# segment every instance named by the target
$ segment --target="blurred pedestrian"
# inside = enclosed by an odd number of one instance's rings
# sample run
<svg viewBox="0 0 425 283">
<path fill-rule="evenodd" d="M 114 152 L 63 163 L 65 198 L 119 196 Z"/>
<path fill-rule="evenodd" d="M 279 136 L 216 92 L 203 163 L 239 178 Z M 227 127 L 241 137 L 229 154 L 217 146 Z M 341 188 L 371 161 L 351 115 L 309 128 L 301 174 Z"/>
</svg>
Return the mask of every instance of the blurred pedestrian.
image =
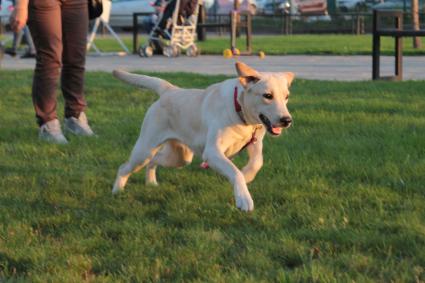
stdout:
<svg viewBox="0 0 425 283">
<path fill-rule="evenodd" d="M 26 51 L 22 56 L 21 54 L 21 58 L 35 58 L 35 47 L 28 26 L 24 26 L 24 27 L 21 31 L 13 33 L 13 40 L 12 47 L 11 47 L 5 49 L 5 53 L 11 55 L 9 56 L 15 57 L 17 54 L 20 45 L 22 41 L 23 36 L 25 36 L 25 39 L 28 45 L 28 49 Z"/>
<path fill-rule="evenodd" d="M 57 106 L 56 89 L 60 78 L 61 88 L 65 103 L 65 111 L 64 128 L 71 133 L 84 136 L 90 136 L 94 135 L 85 114 L 86 102 L 83 91 L 85 66 L 86 44 L 88 28 L 88 21 L 87 0 L 16 0 L 16 5 L 10 20 L 11 27 L 15 32 L 21 30 L 25 25 L 28 18 L 28 25 L 31 31 L 36 49 L 36 65 L 33 79 L 32 96 L 37 122 L 40 127 L 39 132 L 39 138 L 48 142 L 66 144 L 67 140 L 62 132 L 60 123 L 57 117 L 56 106 Z"/>
<path fill-rule="evenodd" d="M 149 34 L 154 27 L 157 22 L 159 17 L 162 13 L 164 10 L 166 3 L 166 1 L 164 0 L 156 0 L 150 4 L 155 9 L 155 13 L 154 13 L 149 17 L 146 18 L 143 23 L 144 25 L 144 27 L 148 34 Z"/>
<path fill-rule="evenodd" d="M 28 46 L 28 48 L 25 53 L 20 57 L 23 58 L 34 58 L 35 56 L 35 49 L 33 41 L 30 32 L 29 28 L 25 25 L 23 29 L 17 32 L 13 32 L 13 40 L 12 47 L 7 48 L 5 49 L 5 53 L 11 55 L 9 56 L 15 57 L 21 44 L 23 36 L 25 36 L 25 39 Z M 15 0 L 11 0 L 12 4 L 15 5 Z M 0 7 L 2 1 L 0 0 Z"/>
</svg>

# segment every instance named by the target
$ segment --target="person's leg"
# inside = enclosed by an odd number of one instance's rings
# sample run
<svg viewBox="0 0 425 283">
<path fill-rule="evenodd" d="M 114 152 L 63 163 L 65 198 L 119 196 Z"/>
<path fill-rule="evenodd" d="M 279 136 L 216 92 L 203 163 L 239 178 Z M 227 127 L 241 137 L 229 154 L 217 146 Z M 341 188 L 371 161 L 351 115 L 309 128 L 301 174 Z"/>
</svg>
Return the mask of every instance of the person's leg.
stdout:
<svg viewBox="0 0 425 283">
<path fill-rule="evenodd" d="M 78 118 L 81 112 L 83 112 L 86 106 L 86 102 L 84 96 L 84 76 L 85 68 L 86 46 L 88 30 L 88 21 L 87 0 L 65 0 L 62 6 L 62 23 L 63 45 L 63 53 L 62 60 L 63 64 L 61 78 L 61 86 L 65 102 L 65 118 L 73 117 Z"/>
<path fill-rule="evenodd" d="M 36 65 L 34 73 L 32 92 L 33 102 L 36 114 L 37 121 L 40 126 L 50 121 L 57 119 L 56 106 L 57 102 L 56 95 L 56 90 L 60 72 L 62 52 L 62 30 L 60 0 L 43 0 L 45 1 L 29 0 L 29 18 L 28 22 L 33 38 L 37 53 L 36 60 Z"/>
<path fill-rule="evenodd" d="M 35 54 L 36 52 L 33 40 L 29 29 L 28 26 L 26 26 L 23 28 L 23 32 L 28 45 L 28 53 L 31 54 Z"/>
<path fill-rule="evenodd" d="M 173 0 L 169 1 L 166 7 L 158 24 L 158 27 L 165 31 L 166 27 L 168 19 L 172 17 L 176 4 L 176 0 Z"/>
<path fill-rule="evenodd" d="M 63 64 L 61 80 L 61 86 L 65 101 L 65 118 L 64 122 L 66 130 L 74 134 L 84 136 L 92 136 L 94 134 L 89 125 L 84 110 L 86 106 L 86 102 L 84 96 L 84 78 L 85 66 L 86 44 L 88 29 L 88 17 L 87 4 L 86 0 L 67 0 L 63 2 L 62 10 L 63 38 L 63 48 L 64 48 L 62 60 Z"/>
<path fill-rule="evenodd" d="M 6 48 L 5 53 L 8 54 L 13 57 L 17 55 L 17 53 L 22 37 L 22 31 L 18 31 L 20 32 L 15 32 L 13 33 L 13 37 L 12 46 L 8 48 Z"/>
<path fill-rule="evenodd" d="M 19 47 L 21 44 L 22 39 L 23 35 L 23 31 L 22 30 L 18 32 L 15 32 L 13 38 L 13 43 L 12 47 L 16 52 L 19 48 Z"/>
<path fill-rule="evenodd" d="M 27 25 L 22 30 L 26 40 L 28 47 L 25 52 L 20 58 L 24 58 L 22 59 L 29 58 L 35 58 L 36 51 L 35 48 L 30 31 Z"/>
</svg>

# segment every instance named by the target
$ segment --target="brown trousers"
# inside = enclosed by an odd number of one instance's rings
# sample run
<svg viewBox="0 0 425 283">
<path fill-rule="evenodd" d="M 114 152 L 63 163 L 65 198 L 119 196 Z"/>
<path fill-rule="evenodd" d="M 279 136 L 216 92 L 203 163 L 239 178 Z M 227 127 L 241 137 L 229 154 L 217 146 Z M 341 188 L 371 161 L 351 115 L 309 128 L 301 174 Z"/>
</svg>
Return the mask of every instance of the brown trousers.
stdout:
<svg viewBox="0 0 425 283">
<path fill-rule="evenodd" d="M 59 79 L 61 76 L 61 87 L 65 102 L 65 117 L 78 117 L 87 104 L 83 96 L 85 66 L 86 44 L 88 28 L 87 0 L 29 0 L 29 18 L 28 22 L 33 38 L 36 49 L 36 65 L 33 80 L 32 97 L 38 124 L 40 125 L 57 118 L 56 108 L 57 104 L 56 92 Z"/>
</svg>

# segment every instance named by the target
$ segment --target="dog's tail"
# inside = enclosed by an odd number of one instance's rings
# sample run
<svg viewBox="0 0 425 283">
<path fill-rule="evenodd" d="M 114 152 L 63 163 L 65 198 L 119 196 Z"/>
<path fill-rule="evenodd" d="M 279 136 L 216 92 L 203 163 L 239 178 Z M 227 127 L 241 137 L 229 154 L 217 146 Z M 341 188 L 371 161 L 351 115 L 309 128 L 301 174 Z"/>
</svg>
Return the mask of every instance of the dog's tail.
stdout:
<svg viewBox="0 0 425 283">
<path fill-rule="evenodd" d="M 113 75 L 117 78 L 125 82 L 138 87 L 147 88 L 153 90 L 159 94 L 160 94 L 170 89 L 175 89 L 177 87 L 166 81 L 162 79 L 154 77 L 143 75 L 130 73 L 122 70 L 114 70 Z"/>
</svg>

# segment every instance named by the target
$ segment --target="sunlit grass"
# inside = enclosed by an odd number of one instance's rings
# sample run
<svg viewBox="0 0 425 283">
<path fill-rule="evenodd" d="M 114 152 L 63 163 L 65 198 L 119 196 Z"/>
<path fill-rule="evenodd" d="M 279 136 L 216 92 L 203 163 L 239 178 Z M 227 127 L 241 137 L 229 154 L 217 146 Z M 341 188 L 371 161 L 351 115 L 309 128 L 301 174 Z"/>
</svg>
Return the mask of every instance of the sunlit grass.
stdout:
<svg viewBox="0 0 425 283">
<path fill-rule="evenodd" d="M 88 73 L 86 91 L 89 105 L 88 116 L 98 137 L 88 139 L 71 137 L 68 146 L 49 145 L 38 141 L 30 93 L 31 72 L 0 71 L 0 281 L 7 280 L 29 282 L 147 282 L 151 281 L 244 282 L 418 282 L 425 280 L 425 117 L 424 82 L 328 82 L 295 80 L 289 105 L 295 125 L 278 138 L 266 137 L 264 152 L 265 165 L 250 187 L 256 207 L 254 213 L 243 213 L 234 208 L 231 184 L 213 171 L 199 169 L 199 159 L 182 170 L 159 168 L 159 187 L 145 187 L 143 173 L 133 174 L 123 195 L 111 196 L 111 190 L 117 168 L 128 156 L 137 138 L 145 110 L 157 98 L 154 93 L 133 88 L 115 80 L 108 73 Z M 223 76 L 180 74 L 156 74 L 180 86 L 201 87 L 223 80 Z M 246 155 L 234 159 L 240 167 L 246 160 Z M 63 102 L 60 98 L 59 109 L 61 115 Z"/>
<path fill-rule="evenodd" d="M 372 52 L 372 35 L 369 34 L 365 35 L 291 35 L 287 36 L 283 35 L 271 35 L 267 36 L 261 35 L 253 35 L 253 53 L 263 51 L 269 55 L 298 55 L 302 54 L 319 55 L 370 55 Z M 202 54 L 222 54 L 224 49 L 230 48 L 230 40 L 229 36 L 215 37 L 217 36 L 209 36 L 207 41 L 197 43 L 200 49 Z M 96 43 L 103 51 L 115 51 L 120 50 L 118 43 L 110 38 L 104 38 L 98 37 Z M 425 45 L 418 49 L 412 49 L 412 38 L 404 38 L 403 41 L 404 50 L 403 54 L 408 55 L 425 55 Z M 381 40 L 381 48 L 382 54 L 390 55 L 394 53 L 394 39 L 389 37 L 383 37 Z M 245 50 L 245 39 L 243 36 L 237 40 L 237 47 L 243 51 Z M 129 49 L 132 50 L 132 40 L 130 36 L 124 36 L 123 39 Z M 146 41 L 146 35 L 140 35 L 140 45 Z"/>
<path fill-rule="evenodd" d="M 309 55 L 370 55 L 372 52 L 372 35 L 368 34 L 364 35 L 326 34 L 321 35 L 307 34 L 302 35 L 254 35 L 252 44 L 254 53 L 262 51 L 269 55 L 300 55 L 304 54 Z M 230 48 L 230 38 L 228 35 L 218 36 L 211 34 L 206 41 L 196 43 L 200 49 L 202 54 L 210 54 L 221 55 L 224 49 Z M 109 35 L 103 36 L 99 34 L 96 38 L 95 43 L 103 52 L 110 52 L 123 51 L 118 42 Z M 403 39 L 403 55 L 425 55 L 425 43 L 418 49 L 412 48 L 412 39 L 407 37 Z M 388 55 L 394 54 L 394 39 L 389 37 L 381 37 L 381 54 Z M 132 48 L 133 44 L 131 35 L 125 34 L 120 36 L 127 48 L 132 52 Z M 245 51 L 245 37 L 243 36 L 237 39 L 237 46 L 241 51 Z M 139 45 L 145 44 L 147 38 L 146 34 L 139 35 Z M 8 41 L 8 46 L 12 43 Z"/>
</svg>

